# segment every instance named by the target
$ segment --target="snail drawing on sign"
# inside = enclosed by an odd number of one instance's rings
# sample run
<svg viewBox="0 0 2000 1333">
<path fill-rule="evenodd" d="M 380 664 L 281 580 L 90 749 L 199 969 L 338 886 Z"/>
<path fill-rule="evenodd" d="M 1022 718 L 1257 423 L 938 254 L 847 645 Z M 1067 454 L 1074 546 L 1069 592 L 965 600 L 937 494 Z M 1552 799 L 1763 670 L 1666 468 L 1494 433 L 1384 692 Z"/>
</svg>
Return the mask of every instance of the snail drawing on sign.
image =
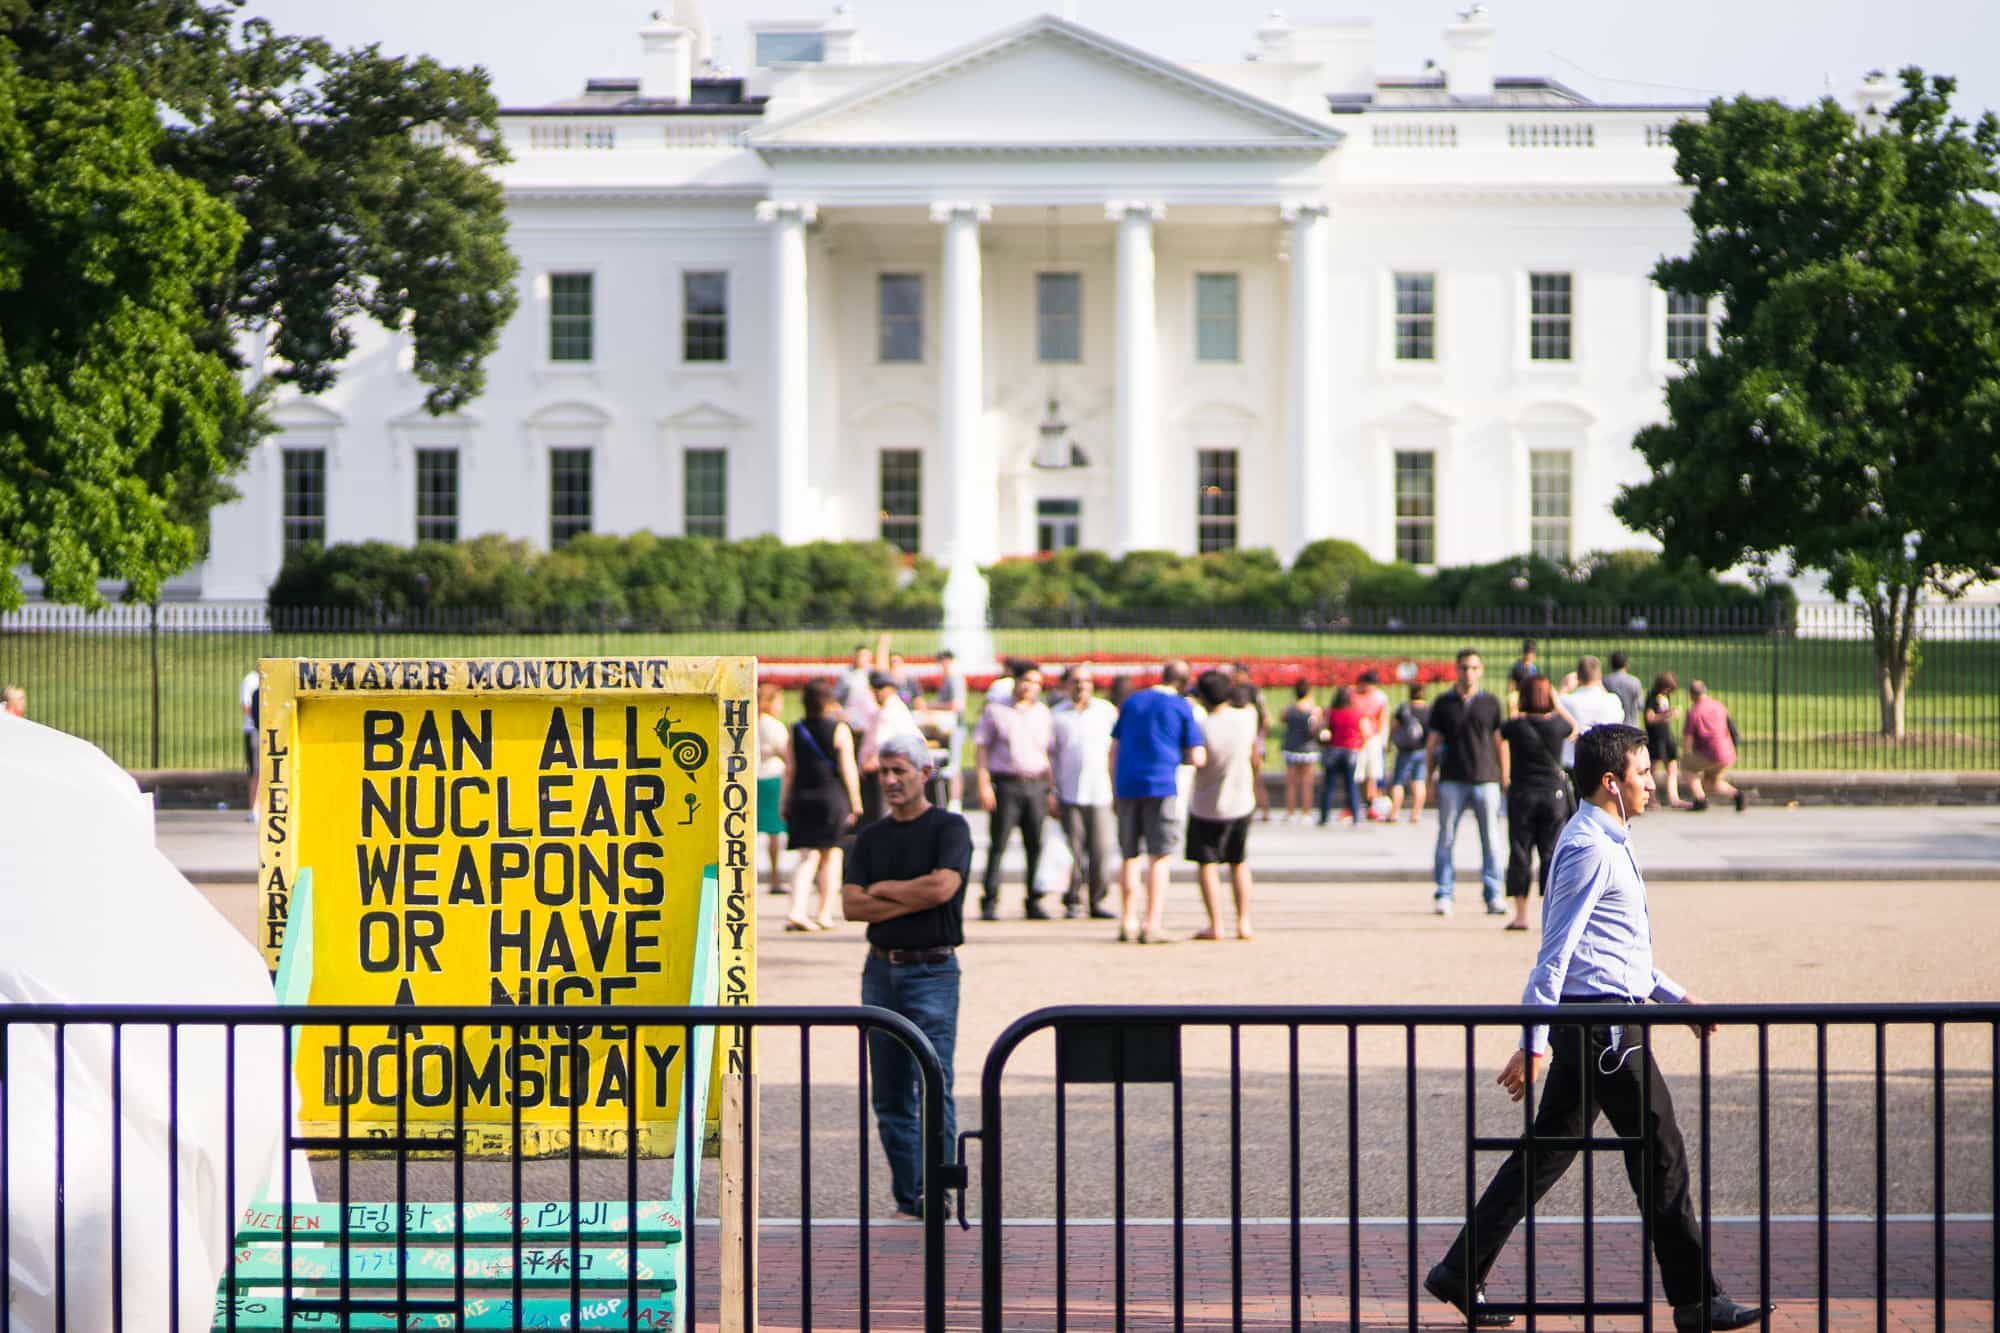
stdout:
<svg viewBox="0 0 2000 1333">
<path fill-rule="evenodd" d="M 675 764 L 691 778 L 707 761 L 709 750 L 708 741 L 696 731 L 674 731 L 669 710 L 663 708 L 662 715 L 653 728 L 662 745 L 666 747 Z"/>
<path fill-rule="evenodd" d="M 685 817 L 678 822 L 682 826 L 691 826 L 694 822 L 695 817 L 700 805 L 699 798 L 691 792 L 684 796 L 687 810 Z"/>
</svg>

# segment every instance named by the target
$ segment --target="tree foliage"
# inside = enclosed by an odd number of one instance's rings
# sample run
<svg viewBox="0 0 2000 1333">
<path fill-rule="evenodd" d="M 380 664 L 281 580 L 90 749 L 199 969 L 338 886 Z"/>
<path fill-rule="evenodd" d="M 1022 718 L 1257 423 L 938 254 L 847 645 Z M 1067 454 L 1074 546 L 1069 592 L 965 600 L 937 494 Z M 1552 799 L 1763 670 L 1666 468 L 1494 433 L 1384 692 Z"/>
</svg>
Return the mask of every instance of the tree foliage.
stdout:
<svg viewBox="0 0 2000 1333">
<path fill-rule="evenodd" d="M 162 135 L 153 105 L 128 71 L 57 83 L 24 76 L 0 39 L 0 382 L 0 607 L 19 603 L 18 565 L 27 563 L 61 601 L 93 601 L 99 577 L 128 578 L 139 597 L 152 597 L 163 574 L 188 566 L 197 552 L 185 510 L 211 477 L 233 465 L 226 442 L 245 425 L 248 407 L 229 363 L 218 354 L 203 295 L 225 284 L 243 227 L 231 210 L 192 181 L 153 160 Z"/>
<path fill-rule="evenodd" d="M 488 168 L 505 159 L 485 71 L 449 69 L 428 58 L 386 55 L 375 45 L 343 51 L 318 38 L 283 35 L 261 19 L 238 23 L 238 0 L 0 0 L 0 32 L 13 74 L 31 87 L 97 87 L 114 70 L 150 114 L 124 122 L 156 167 L 200 189 L 243 221 L 239 240 L 223 265 L 189 285 L 188 302 L 204 321 L 199 345 L 237 371 L 252 408 L 270 384 L 318 394 L 334 384 L 364 318 L 406 335 L 430 411 L 453 411 L 481 392 L 484 362 L 516 305 L 516 262 L 507 246 L 502 191 Z M 232 494 L 225 482 L 254 444 L 261 422 L 246 409 L 229 414 L 206 469 L 185 468 L 169 509 L 189 534 L 174 562 L 114 549 L 98 575 L 131 580 L 140 594 L 191 562 L 205 536 L 207 511 Z M 181 462 L 200 450 L 176 439 L 177 419 L 169 418 L 150 446 Z M 64 183 L 87 198 L 96 180 L 84 171 Z M 135 248 L 172 242 L 141 230 L 127 240 Z M 64 598 L 91 601 L 96 594 L 65 583 Z M 15 336 L 12 307 L 0 316 L 0 335 Z M 29 232 L 30 247 L 49 243 Z"/>
<path fill-rule="evenodd" d="M 1835 595 L 1858 599 L 1874 625 L 1885 733 L 1900 735 L 1920 600 L 1925 593 L 1954 596 L 2000 569 L 2000 220 L 1992 203 L 2000 185 L 2000 122 L 1989 112 L 1970 124 L 1949 111 L 1953 80 L 1903 71 L 1904 96 L 1877 125 L 1864 125 L 1830 99 L 1800 110 L 1751 97 L 1711 104 L 1706 122 L 1684 122 L 1673 131 L 1678 174 L 1696 190 L 1690 209 L 1695 239 L 1688 257 L 1662 261 L 1654 277 L 1665 288 L 1709 296 L 1722 312 L 1718 352 L 1700 357 L 1667 390 L 1668 423 L 1644 429 L 1634 441 L 1653 476 L 1625 490 L 1613 507 L 1622 520 L 1659 538 L 1668 554 L 1720 569 L 1748 560 L 1822 571 Z"/>
</svg>

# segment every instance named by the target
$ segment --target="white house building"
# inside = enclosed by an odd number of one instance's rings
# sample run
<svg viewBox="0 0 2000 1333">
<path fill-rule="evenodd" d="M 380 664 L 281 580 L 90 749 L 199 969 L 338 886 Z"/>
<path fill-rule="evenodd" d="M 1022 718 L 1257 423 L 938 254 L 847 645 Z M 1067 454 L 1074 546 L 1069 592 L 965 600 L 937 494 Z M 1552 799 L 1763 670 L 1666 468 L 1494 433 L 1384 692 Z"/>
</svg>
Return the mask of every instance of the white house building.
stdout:
<svg viewBox="0 0 2000 1333">
<path fill-rule="evenodd" d="M 501 170 L 523 290 L 480 400 L 456 416 L 427 416 L 402 341 L 370 326 L 334 391 L 283 401 L 233 504 L 216 512 L 204 596 L 261 596 L 291 543 L 507 534 L 552 544 L 580 531 L 877 538 L 957 564 L 1074 545 L 1109 549 L 1271 546 L 1284 555 L 1326 536 L 1425 566 L 1639 544 L 1608 510 L 1617 487 L 1642 471 L 1630 438 L 1662 413 L 1662 382 L 1712 333 L 1706 309 L 1655 289 L 1648 271 L 1690 239 L 1667 131 L 1697 107 L 1597 104 L 1549 79 L 1495 77 L 1492 28 L 1477 11 L 1445 29 L 1443 71 L 1412 78 L 1380 74 L 1369 22 L 1266 20 L 1251 60 L 1180 65 L 1058 17 L 1038 17 L 919 64 L 872 62 L 851 19 L 751 25 L 754 65 L 741 77 L 702 71 L 709 43 L 697 8 L 683 6 L 642 31 L 639 78 L 591 80 L 581 98 L 504 114 L 511 163 Z"/>
</svg>

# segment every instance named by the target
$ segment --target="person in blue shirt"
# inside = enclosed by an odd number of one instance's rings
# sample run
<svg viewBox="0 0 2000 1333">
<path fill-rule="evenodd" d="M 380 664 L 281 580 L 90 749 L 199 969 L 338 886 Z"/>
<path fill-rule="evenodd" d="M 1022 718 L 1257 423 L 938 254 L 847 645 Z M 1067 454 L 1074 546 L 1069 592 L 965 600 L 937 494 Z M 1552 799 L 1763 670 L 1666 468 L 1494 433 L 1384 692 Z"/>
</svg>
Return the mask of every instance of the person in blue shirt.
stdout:
<svg viewBox="0 0 2000 1333">
<path fill-rule="evenodd" d="M 1203 735 L 1185 694 L 1191 676 L 1187 662 L 1175 660 L 1163 665 L 1160 684 L 1127 697 L 1112 731 L 1113 793 L 1121 855 L 1122 914 L 1119 941 L 1164 942 L 1163 915 L 1171 857 L 1179 842 L 1182 812 L 1177 809 L 1177 769 L 1184 764 L 1200 767 L 1207 761 Z M 1139 858 L 1142 846 L 1150 859 L 1145 878 L 1146 894 L 1142 901 Z"/>
<path fill-rule="evenodd" d="M 1539 954 L 1522 999 L 1525 1005 L 1701 1002 L 1655 966 L 1644 882 L 1630 846 L 1630 824 L 1651 802 L 1655 785 L 1644 731 L 1617 723 L 1594 727 L 1577 739 L 1574 781 L 1581 805 L 1563 829 L 1551 864 Z M 1538 1138 L 1583 1138 L 1600 1106 L 1622 1138 L 1651 1141 L 1650 1179 L 1639 1189 L 1647 1155 L 1640 1147 L 1626 1150 L 1626 1170 L 1642 1202 L 1650 1203 L 1652 1242 L 1678 1330 L 1742 1328 L 1761 1319 L 1770 1307 L 1741 1306 L 1720 1292 L 1707 1262 L 1692 1200 L 1686 1154 L 1669 1090 L 1633 1027 L 1558 1025 L 1531 1026 L 1496 1081 L 1520 1102 L 1554 1055 L 1532 1132 Z M 1530 1177 L 1518 1147 L 1500 1167 L 1446 1256 L 1425 1278 L 1427 1291 L 1467 1315 L 1474 1327 L 1505 1327 L 1513 1316 L 1484 1310 L 1484 1280 L 1525 1208 L 1527 1189 L 1538 1200 L 1562 1177 L 1576 1156 L 1574 1150 L 1537 1148 Z M 1585 1060 L 1592 1062 L 1590 1119 L 1585 1117 Z"/>
</svg>

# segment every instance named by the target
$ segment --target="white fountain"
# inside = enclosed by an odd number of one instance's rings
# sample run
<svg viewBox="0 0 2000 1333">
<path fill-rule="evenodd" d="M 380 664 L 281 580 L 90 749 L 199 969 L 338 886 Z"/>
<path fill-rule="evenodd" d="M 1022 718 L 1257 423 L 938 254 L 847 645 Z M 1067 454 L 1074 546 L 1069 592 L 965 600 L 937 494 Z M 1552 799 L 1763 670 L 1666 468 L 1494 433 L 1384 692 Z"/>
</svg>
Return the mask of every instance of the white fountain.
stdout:
<svg viewBox="0 0 2000 1333">
<path fill-rule="evenodd" d="M 994 665 L 992 634 L 988 624 L 989 598 L 987 582 L 972 559 L 960 554 L 952 562 L 944 588 L 943 646 L 954 652 L 958 667 L 970 674 L 985 671 Z"/>
</svg>

